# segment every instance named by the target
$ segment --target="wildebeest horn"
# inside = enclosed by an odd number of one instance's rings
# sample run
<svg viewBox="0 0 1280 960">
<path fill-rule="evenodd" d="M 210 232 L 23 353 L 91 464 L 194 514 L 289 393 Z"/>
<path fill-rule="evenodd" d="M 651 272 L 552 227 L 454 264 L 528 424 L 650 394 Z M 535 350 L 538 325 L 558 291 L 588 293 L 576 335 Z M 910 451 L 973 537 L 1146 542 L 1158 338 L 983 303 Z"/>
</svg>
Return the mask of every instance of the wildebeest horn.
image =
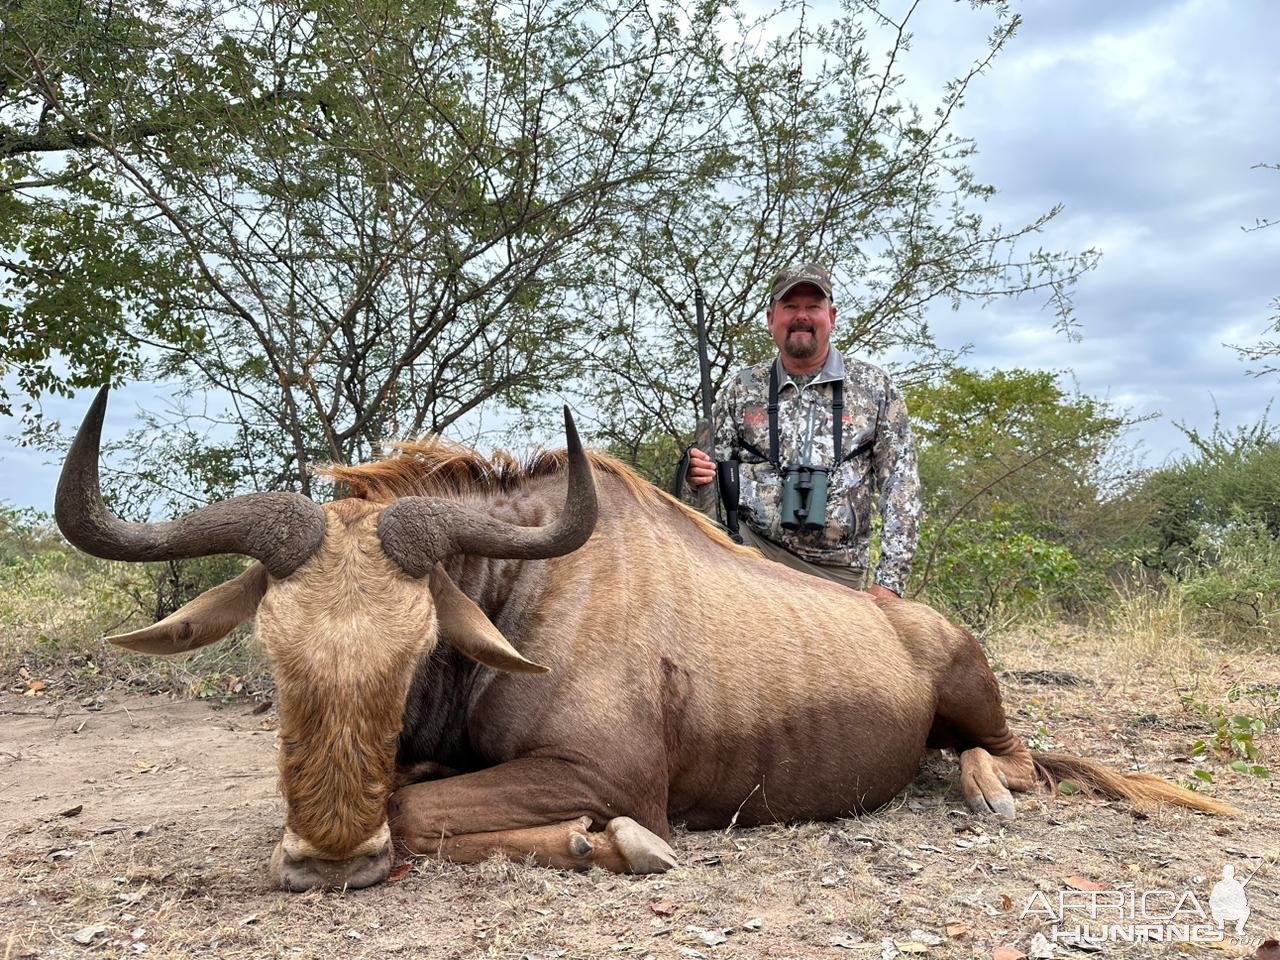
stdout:
<svg viewBox="0 0 1280 960">
<path fill-rule="evenodd" d="M 150 524 L 123 522 L 107 509 L 101 497 L 98 465 L 101 431 L 109 388 L 101 388 L 75 438 L 62 469 L 55 500 L 55 520 L 66 539 L 86 553 L 107 559 L 131 561 L 172 560 L 227 553 L 241 554 L 260 560 L 274 578 L 288 577 L 319 548 L 325 532 L 325 515 L 320 506 L 300 494 L 275 492 L 249 494 L 206 506 L 173 521 Z"/>
<path fill-rule="evenodd" d="M 455 554 L 516 559 L 542 559 L 566 554 L 585 543 L 593 531 L 597 515 L 597 501 L 590 463 L 583 449 L 569 407 L 564 407 L 568 470 L 568 489 L 565 505 L 556 521 L 546 526 L 527 527 L 506 523 L 451 500 L 432 497 L 403 497 L 382 511 L 377 529 L 386 555 L 411 577 L 427 576 L 436 560 Z"/>
</svg>

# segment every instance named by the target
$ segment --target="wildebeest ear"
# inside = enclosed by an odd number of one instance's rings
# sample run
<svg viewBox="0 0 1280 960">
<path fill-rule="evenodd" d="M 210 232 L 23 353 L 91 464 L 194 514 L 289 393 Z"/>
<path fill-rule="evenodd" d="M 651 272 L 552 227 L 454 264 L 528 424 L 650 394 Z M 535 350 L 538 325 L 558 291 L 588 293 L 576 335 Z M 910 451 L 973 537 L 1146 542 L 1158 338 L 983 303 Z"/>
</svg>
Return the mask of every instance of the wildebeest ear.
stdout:
<svg viewBox="0 0 1280 960">
<path fill-rule="evenodd" d="M 266 588 L 268 580 L 267 569 L 260 563 L 256 563 L 243 574 L 203 593 L 166 618 L 146 628 L 107 638 L 110 642 L 136 652 L 160 655 L 175 655 L 207 645 L 220 639 L 241 623 L 253 616 Z"/>
<path fill-rule="evenodd" d="M 430 575 L 429 586 L 435 603 L 439 627 L 439 636 L 464 655 L 484 665 L 508 672 L 539 673 L 547 672 L 548 668 L 526 659 L 516 650 L 476 604 L 462 592 L 438 564 Z"/>
</svg>

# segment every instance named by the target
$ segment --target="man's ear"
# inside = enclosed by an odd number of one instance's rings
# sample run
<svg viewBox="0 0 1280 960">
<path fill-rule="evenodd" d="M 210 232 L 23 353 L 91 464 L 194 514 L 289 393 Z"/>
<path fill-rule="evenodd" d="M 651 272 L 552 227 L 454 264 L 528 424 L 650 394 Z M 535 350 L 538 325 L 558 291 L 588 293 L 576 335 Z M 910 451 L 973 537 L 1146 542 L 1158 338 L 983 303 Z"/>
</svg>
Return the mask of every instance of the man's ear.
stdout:
<svg viewBox="0 0 1280 960">
<path fill-rule="evenodd" d="M 265 592 L 268 580 L 266 568 L 260 563 L 255 563 L 243 574 L 205 592 L 163 620 L 143 629 L 107 638 L 112 643 L 136 652 L 160 655 L 176 655 L 213 643 L 255 614 L 258 604 Z"/>
<path fill-rule="evenodd" d="M 436 607 L 439 637 L 469 658 L 484 665 L 507 672 L 544 673 L 548 668 L 526 659 L 516 650 L 473 601 L 461 591 L 437 563 L 430 576 L 429 585 Z"/>
</svg>

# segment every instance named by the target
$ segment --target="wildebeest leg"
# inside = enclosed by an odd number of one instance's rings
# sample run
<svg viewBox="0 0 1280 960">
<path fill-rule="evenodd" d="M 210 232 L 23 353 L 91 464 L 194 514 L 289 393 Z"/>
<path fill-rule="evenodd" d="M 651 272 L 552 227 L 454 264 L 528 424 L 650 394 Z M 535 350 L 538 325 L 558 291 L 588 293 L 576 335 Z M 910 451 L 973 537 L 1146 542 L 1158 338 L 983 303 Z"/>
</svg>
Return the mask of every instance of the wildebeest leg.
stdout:
<svg viewBox="0 0 1280 960">
<path fill-rule="evenodd" d="M 936 712 L 928 743 L 929 747 L 955 747 L 960 757 L 960 785 L 967 804 L 977 812 L 1012 818 L 1016 812 L 1010 790 L 1028 791 L 1037 783 L 1034 764 L 1028 747 L 1009 728 L 1001 701 L 997 681 L 977 641 L 959 627 L 951 627 L 958 643 L 956 655 L 939 683 Z"/>
<path fill-rule="evenodd" d="M 437 838 L 432 849 L 411 851 L 463 863 L 481 862 L 497 853 L 517 862 L 532 857 L 538 864 L 563 869 L 587 869 L 596 866 L 618 873 L 649 873 L 662 872 L 676 865 L 674 853 L 666 843 L 630 818 L 614 817 L 603 831 L 590 831 L 591 819 L 585 816 L 568 822 L 527 828 Z"/>
<path fill-rule="evenodd" d="M 408 785 L 429 780 L 449 777 L 457 775 L 458 771 L 432 761 L 420 761 L 406 767 L 397 765 L 392 782 L 392 790 L 394 791 Z"/>
<path fill-rule="evenodd" d="M 676 858 L 664 838 L 670 834 L 665 812 L 665 793 L 644 800 L 573 763 L 554 758 L 521 758 L 480 771 L 406 786 L 392 794 L 388 818 L 395 840 L 412 852 L 467 859 L 470 852 L 482 859 L 498 851 L 520 859 L 531 853 L 541 862 L 557 865 L 587 867 L 596 864 L 621 871 L 656 872 L 673 866 Z M 579 824 L 583 818 L 604 830 L 587 834 Z M 588 851 L 570 835 L 575 832 L 584 837 Z M 561 864 L 557 856 L 570 858 Z"/>
</svg>

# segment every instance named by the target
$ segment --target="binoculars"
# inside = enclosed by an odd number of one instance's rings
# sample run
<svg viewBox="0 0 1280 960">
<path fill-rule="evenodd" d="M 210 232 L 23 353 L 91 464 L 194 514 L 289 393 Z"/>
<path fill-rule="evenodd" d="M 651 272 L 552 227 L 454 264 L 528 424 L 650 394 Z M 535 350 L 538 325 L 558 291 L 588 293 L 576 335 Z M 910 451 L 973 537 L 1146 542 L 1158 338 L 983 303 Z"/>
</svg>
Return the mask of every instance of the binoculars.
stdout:
<svg viewBox="0 0 1280 960">
<path fill-rule="evenodd" d="M 784 471 L 781 511 L 781 526 L 790 531 L 798 530 L 815 531 L 824 528 L 828 483 L 828 468 L 815 466 L 788 466 Z"/>
</svg>

